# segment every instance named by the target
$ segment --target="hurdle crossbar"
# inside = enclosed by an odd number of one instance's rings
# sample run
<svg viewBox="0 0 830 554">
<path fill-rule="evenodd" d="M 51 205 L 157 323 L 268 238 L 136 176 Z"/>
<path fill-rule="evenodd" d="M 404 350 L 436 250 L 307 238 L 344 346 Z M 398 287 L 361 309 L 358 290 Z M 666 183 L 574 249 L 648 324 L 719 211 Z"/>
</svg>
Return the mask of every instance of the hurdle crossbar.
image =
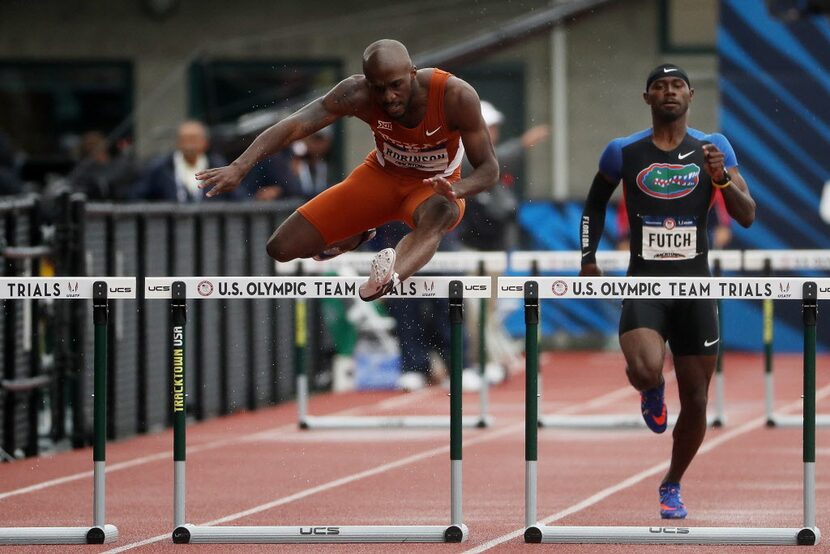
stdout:
<svg viewBox="0 0 830 554">
<path fill-rule="evenodd" d="M 607 278 L 551 277 L 535 279 L 504 277 L 498 280 L 499 298 L 524 298 L 526 330 L 526 409 L 525 543 L 691 544 L 750 545 L 816 545 L 820 539 L 820 530 L 816 527 L 815 478 L 815 365 L 817 299 L 830 299 L 830 280 L 726 278 Z M 537 443 L 538 339 L 538 307 L 540 298 L 719 298 L 802 299 L 804 320 L 803 526 L 793 528 L 736 528 L 660 526 L 628 527 L 600 526 L 550 526 L 539 524 L 537 516 L 537 472 L 538 454 Z"/>
<path fill-rule="evenodd" d="M 743 252 L 743 266 L 746 271 L 757 271 L 766 277 L 772 277 L 776 271 L 818 271 L 825 272 L 830 271 L 830 250 L 751 250 Z M 766 299 L 762 301 L 762 313 L 763 321 L 762 334 L 764 350 L 765 403 L 767 427 L 798 427 L 802 425 L 802 417 L 798 415 L 791 415 L 775 413 L 775 395 L 773 369 L 774 306 L 772 300 Z M 830 427 L 830 414 L 816 414 L 816 425 L 820 427 Z"/>
<path fill-rule="evenodd" d="M 306 315 L 304 304 L 301 300 L 295 303 L 295 321 L 297 331 L 295 335 L 296 386 L 298 398 L 298 425 L 304 429 L 416 428 L 441 428 L 449 426 L 449 418 L 444 416 L 316 416 L 308 413 L 309 386 L 304 357 L 305 344 L 299 344 L 300 338 L 305 335 Z M 479 276 L 504 272 L 507 267 L 507 254 L 503 252 L 437 252 L 433 257 L 419 272 L 440 273 L 454 272 L 463 273 L 477 272 Z M 299 260 L 275 264 L 277 274 L 294 275 L 336 273 L 368 273 L 374 253 L 360 252 L 349 252 L 326 261 L 310 262 Z M 463 417 L 463 426 L 483 428 L 492 424 L 492 418 L 489 414 L 489 385 L 485 372 L 487 360 L 486 339 L 487 298 L 481 297 L 479 309 L 479 346 L 478 357 L 481 386 L 479 390 L 479 415 Z"/>
<path fill-rule="evenodd" d="M 106 409 L 107 405 L 107 356 L 108 298 L 135 298 L 135 278 L 94 277 L 26 278 L 5 277 L 0 279 L 0 299 L 92 299 L 93 309 L 94 337 L 93 472 L 93 521 L 91 526 L 55 527 L 32 527 L 0 528 L 0 545 L 49 544 L 102 544 L 115 542 L 119 536 L 117 526 L 106 523 L 105 500 Z"/>
<path fill-rule="evenodd" d="M 645 428 L 645 424 L 640 416 L 629 414 L 540 414 L 538 418 L 539 426 L 544 428 L 619 429 Z M 581 267 L 582 256 L 580 251 L 520 251 L 511 253 L 510 264 L 511 270 L 527 272 L 535 276 L 543 272 L 577 272 Z M 708 424 L 712 426 L 722 426 L 726 421 L 724 395 L 725 386 L 721 359 L 719 355 L 715 376 L 715 400 L 713 404 L 713 413 L 708 416 Z M 715 272 L 740 270 L 742 266 L 742 250 L 711 250 L 708 256 Z M 598 266 L 608 272 L 626 272 L 629 262 L 629 253 L 624 251 L 599 251 L 596 255 Z M 673 426 L 677 420 L 676 416 L 669 416 L 668 425 Z"/>
<path fill-rule="evenodd" d="M 461 375 L 463 360 L 463 299 L 466 291 L 473 297 L 490 296 L 489 278 L 469 277 L 462 280 L 434 278 L 408 280 L 390 294 L 390 298 L 408 298 L 410 291 L 429 290 L 429 296 L 449 298 L 451 331 L 450 362 L 450 521 L 448 525 L 416 525 L 361 526 L 337 525 L 252 526 L 216 526 L 194 525 L 186 522 L 185 509 L 186 418 L 185 347 L 186 303 L 188 298 L 314 298 L 325 297 L 356 298 L 361 278 L 312 277 L 196 277 L 180 279 L 148 277 L 145 281 L 147 298 L 168 298 L 171 303 L 171 335 L 173 378 L 172 403 L 174 414 L 174 500 L 172 540 L 176 543 L 348 543 L 459 542 L 467 541 L 468 529 L 463 522 L 462 501 L 462 400 Z"/>
</svg>

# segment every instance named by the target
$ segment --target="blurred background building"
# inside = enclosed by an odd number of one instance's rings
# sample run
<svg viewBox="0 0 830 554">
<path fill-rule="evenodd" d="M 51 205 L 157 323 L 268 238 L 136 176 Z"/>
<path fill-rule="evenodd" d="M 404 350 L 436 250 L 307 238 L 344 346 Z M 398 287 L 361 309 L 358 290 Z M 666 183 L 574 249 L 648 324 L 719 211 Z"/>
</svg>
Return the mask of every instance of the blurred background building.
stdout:
<svg viewBox="0 0 830 554">
<path fill-rule="evenodd" d="M 407 45 L 414 59 L 435 62 L 469 81 L 506 116 L 501 136 L 508 139 L 537 124 L 550 124 L 554 139 L 528 154 L 520 185 L 523 198 L 582 199 L 595 171 L 597 156 L 609 138 L 650 124 L 639 95 L 648 69 L 668 58 L 688 69 L 697 91 L 693 121 L 703 129 L 717 128 L 717 0 L 524 1 L 464 0 L 317 2 L 242 0 L 236 2 L 181 0 L 43 0 L 36 2 L 8 0 L 0 4 L 0 127 L 12 136 L 14 146 L 26 156 L 22 167 L 27 180 L 42 180 L 46 174 L 65 174 L 77 161 L 79 139 L 86 131 L 104 132 L 113 148 L 129 151 L 138 164 L 171 148 L 178 124 L 187 119 L 201 119 L 211 128 L 215 146 L 231 158 L 254 133 L 317 91 L 322 91 L 346 76 L 360 72 L 362 48 L 378 38 L 395 37 Z M 335 134 L 334 159 L 339 174 L 357 164 L 372 146 L 370 135 L 362 123 L 348 120 Z M 525 22 L 526 33 L 503 37 L 502 43 L 454 60 L 452 48 L 503 31 L 509 22 Z M 534 25 L 534 18 L 557 5 L 593 6 L 555 28 Z"/>
</svg>

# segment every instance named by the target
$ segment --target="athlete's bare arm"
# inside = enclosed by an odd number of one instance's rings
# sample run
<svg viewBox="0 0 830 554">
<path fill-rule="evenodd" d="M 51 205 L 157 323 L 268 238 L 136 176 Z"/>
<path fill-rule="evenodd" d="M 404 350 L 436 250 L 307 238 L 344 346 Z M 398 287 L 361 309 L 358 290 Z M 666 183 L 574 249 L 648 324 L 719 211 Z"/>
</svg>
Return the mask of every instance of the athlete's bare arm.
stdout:
<svg viewBox="0 0 830 554">
<path fill-rule="evenodd" d="M 304 138 L 346 116 L 362 115 L 368 105 L 369 99 L 365 78 L 360 74 L 346 79 L 337 85 L 324 96 L 315 100 L 262 132 L 239 157 L 228 166 L 208 169 L 200 172 L 195 176 L 202 181 L 200 188 L 208 189 L 207 196 L 212 196 L 233 190 L 238 187 L 243 178 L 257 162 L 285 148 L 295 141 Z"/>
<path fill-rule="evenodd" d="M 754 199 L 751 197 L 748 186 L 737 167 L 725 168 L 724 163 L 725 155 L 713 144 L 706 144 L 704 148 L 706 162 L 703 169 L 712 177 L 713 181 L 721 181 L 723 177 L 723 171 L 726 169 L 733 184 L 721 189 L 727 210 L 731 217 L 746 229 L 754 222 L 756 206 Z"/>
<path fill-rule="evenodd" d="M 499 173 L 498 164 L 487 127 L 482 117 L 479 97 L 473 88 L 463 80 L 451 76 L 447 83 L 445 94 L 445 112 L 448 123 L 452 129 L 460 132 L 467 157 L 474 169 L 472 173 L 451 185 L 445 178 L 437 176 L 424 181 L 432 184 L 436 191 L 452 201 L 484 191 L 496 184 Z"/>
</svg>

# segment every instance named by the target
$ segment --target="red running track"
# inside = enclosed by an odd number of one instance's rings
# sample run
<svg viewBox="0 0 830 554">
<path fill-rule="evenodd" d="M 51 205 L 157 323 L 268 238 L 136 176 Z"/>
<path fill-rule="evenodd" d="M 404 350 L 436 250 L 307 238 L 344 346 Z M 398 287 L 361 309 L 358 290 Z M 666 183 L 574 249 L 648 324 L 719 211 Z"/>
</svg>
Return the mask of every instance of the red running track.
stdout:
<svg viewBox="0 0 830 554">
<path fill-rule="evenodd" d="M 262 525 L 378 525 L 445 524 L 449 522 L 449 432 L 444 430 L 298 431 L 296 424 L 296 406 L 292 403 L 196 424 L 188 427 L 187 520 L 195 524 Z M 521 537 L 524 515 L 524 375 L 517 375 L 491 391 L 492 428 L 464 430 L 464 514 L 471 540 L 462 544 L 414 545 L 172 545 L 172 433 L 168 431 L 108 444 L 107 521 L 119 527 L 118 543 L 100 546 L 16 546 L 15 552 L 172 552 L 184 549 L 211 552 L 305 551 L 380 552 L 503 552 L 554 549 L 558 552 L 700 552 L 700 546 L 525 545 Z M 726 427 L 709 430 L 701 452 L 684 479 L 684 499 L 691 510 L 686 526 L 800 527 L 802 515 L 801 429 L 765 428 L 762 359 L 759 355 L 726 354 Z M 538 518 L 547 524 L 660 526 L 656 491 L 671 449 L 670 433 L 658 437 L 645 430 L 566 430 L 540 429 Z M 0 526 L 85 526 L 92 521 L 91 449 L 0 465 Z M 638 413 L 638 394 L 627 385 L 620 353 L 559 353 L 543 358 L 543 413 Z M 310 404 L 311 414 L 448 414 L 446 390 L 437 388 L 413 394 L 365 393 L 315 395 Z M 800 413 L 801 355 L 778 355 L 775 369 L 777 412 Z M 830 459 L 830 428 L 817 430 L 817 499 L 819 528 L 830 534 L 830 478 L 826 469 Z M 830 413 L 830 356 L 817 361 L 819 413 Z M 775 547 L 706 547 L 706 552 L 776 551 Z M 677 409 L 677 398 L 673 379 L 668 375 L 669 412 Z M 465 414 L 477 414 L 477 394 L 465 395 Z"/>
</svg>

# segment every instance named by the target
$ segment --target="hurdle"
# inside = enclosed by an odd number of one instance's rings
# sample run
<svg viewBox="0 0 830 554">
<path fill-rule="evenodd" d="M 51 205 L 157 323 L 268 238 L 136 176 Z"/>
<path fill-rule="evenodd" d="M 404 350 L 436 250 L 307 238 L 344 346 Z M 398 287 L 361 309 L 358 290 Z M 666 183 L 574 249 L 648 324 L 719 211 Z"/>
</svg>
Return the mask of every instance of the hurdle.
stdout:
<svg viewBox="0 0 830 554">
<path fill-rule="evenodd" d="M 64 300 L 92 299 L 93 311 L 94 335 L 93 474 L 93 521 L 91 526 L 79 527 L 32 527 L 0 528 L 0 545 L 53 544 L 99 544 L 112 543 L 118 539 L 118 530 L 115 525 L 106 523 L 105 504 L 105 466 L 107 390 L 107 357 L 108 299 L 135 298 L 135 278 L 89 277 L 28 278 L 2 277 L 0 281 L 0 299 L 48 299 Z"/>
<path fill-rule="evenodd" d="M 582 257 L 579 251 L 524 251 L 511 253 L 510 264 L 512 270 L 529 272 L 533 277 L 542 272 L 576 272 L 580 270 Z M 552 414 L 546 415 L 540 414 L 538 418 L 539 426 L 546 428 L 581 428 L 585 429 L 632 428 L 645 427 L 645 423 L 638 414 L 611 414 L 607 415 L 591 414 Z M 721 358 L 719 353 L 715 374 L 715 400 L 712 413 L 708 418 L 708 424 L 712 426 L 721 426 L 725 423 L 724 382 Z M 742 266 L 742 252 L 738 250 L 711 250 L 708 256 L 715 272 L 740 270 Z M 619 273 L 627 270 L 629 262 L 629 253 L 624 251 L 597 251 L 596 256 L 598 265 L 603 271 Z M 676 421 L 676 415 L 670 415 L 668 426 L 673 426 Z"/>
<path fill-rule="evenodd" d="M 311 298 L 358 298 L 358 288 L 363 278 L 321 277 L 210 277 L 163 278 L 149 277 L 145 279 L 146 298 L 170 299 L 172 313 L 170 330 L 173 380 L 172 397 L 174 440 L 174 505 L 172 538 L 174 543 L 395 543 L 414 542 L 462 542 L 468 539 L 468 529 L 463 522 L 462 503 L 462 397 L 461 393 L 463 298 L 488 298 L 491 291 L 490 277 L 467 277 L 463 279 L 444 277 L 416 277 L 405 280 L 387 296 L 392 299 L 418 297 L 448 298 L 450 303 L 449 315 L 451 324 L 450 367 L 450 525 L 415 525 L 354 526 L 334 525 L 246 526 L 217 526 L 195 525 L 186 522 L 185 509 L 186 418 L 185 347 L 186 299 L 278 298 L 286 299 Z"/>
<path fill-rule="evenodd" d="M 306 315 L 304 302 L 301 298 L 295 304 L 295 364 L 298 416 L 298 423 L 301 429 L 418 428 L 441 428 L 449 426 L 449 418 L 442 416 L 316 416 L 308 413 L 309 386 L 303 353 L 306 347 L 304 340 L 306 334 Z M 450 272 L 466 273 L 477 272 L 480 277 L 490 273 L 503 273 L 507 267 L 507 254 L 503 252 L 460 251 L 456 252 L 438 252 L 419 272 L 443 273 Z M 311 262 L 300 260 L 275 264 L 277 272 L 284 275 L 320 274 L 347 271 L 367 274 L 375 253 L 349 252 L 332 259 L 320 262 Z M 487 358 L 486 348 L 487 298 L 481 297 L 479 309 L 478 362 L 481 385 L 479 392 L 479 416 L 464 416 L 462 426 L 483 428 L 493 424 L 489 411 L 489 386 L 485 373 Z"/>
<path fill-rule="evenodd" d="M 830 250 L 749 250 L 744 252 L 744 269 L 748 271 L 760 271 L 764 277 L 772 277 L 775 271 L 830 271 Z M 801 416 L 777 414 L 773 411 L 775 402 L 773 368 L 774 307 L 772 300 L 764 299 L 762 303 L 763 325 L 762 331 L 764 350 L 765 403 L 767 422 L 767 427 L 796 427 L 801 425 Z M 823 427 L 830 426 L 830 414 L 817 414 L 816 425 Z"/>
<path fill-rule="evenodd" d="M 526 543 L 658 544 L 767 545 L 817 545 L 820 539 L 820 532 L 816 525 L 815 438 L 815 409 L 816 393 L 815 366 L 817 299 L 830 299 L 830 280 L 738 278 L 606 278 L 552 277 L 531 279 L 530 278 L 499 278 L 499 298 L 524 298 L 526 330 L 526 361 L 525 527 L 524 538 Z M 803 526 L 793 528 L 775 528 L 644 526 L 547 526 L 537 523 L 537 474 L 538 452 L 537 444 L 538 340 L 539 298 L 669 298 L 802 299 L 804 334 L 803 511 Z"/>
</svg>

